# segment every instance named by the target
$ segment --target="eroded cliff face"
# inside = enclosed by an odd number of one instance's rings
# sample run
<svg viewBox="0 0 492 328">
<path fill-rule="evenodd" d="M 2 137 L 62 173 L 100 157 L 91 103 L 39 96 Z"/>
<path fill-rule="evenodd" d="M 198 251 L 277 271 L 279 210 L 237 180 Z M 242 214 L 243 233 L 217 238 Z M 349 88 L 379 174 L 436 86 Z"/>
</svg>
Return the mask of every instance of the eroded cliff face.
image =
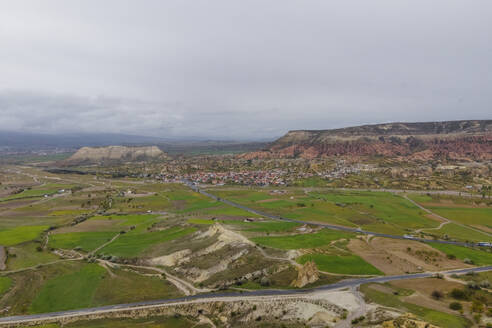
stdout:
<svg viewBox="0 0 492 328">
<path fill-rule="evenodd" d="M 270 145 L 266 150 L 246 154 L 242 156 L 247 159 L 260 158 L 311 158 L 337 156 L 373 156 L 396 157 L 427 160 L 425 159 L 439 158 L 479 160 L 492 160 L 492 120 L 487 121 L 462 121 L 418 123 L 395 123 L 346 128 L 345 129 L 310 131 L 291 131 Z"/>
<path fill-rule="evenodd" d="M 82 147 L 66 161 L 70 163 L 79 162 L 89 162 L 112 161 L 131 161 L 149 159 L 154 159 L 162 157 L 165 157 L 165 153 L 155 146 L 134 147 L 120 146 L 110 146 L 106 147 Z"/>
<path fill-rule="evenodd" d="M 297 279 L 292 282 L 292 286 L 301 288 L 309 284 L 316 282 L 319 278 L 319 273 L 316 264 L 312 261 L 307 261 L 303 266 L 298 268 L 298 275 Z"/>
</svg>

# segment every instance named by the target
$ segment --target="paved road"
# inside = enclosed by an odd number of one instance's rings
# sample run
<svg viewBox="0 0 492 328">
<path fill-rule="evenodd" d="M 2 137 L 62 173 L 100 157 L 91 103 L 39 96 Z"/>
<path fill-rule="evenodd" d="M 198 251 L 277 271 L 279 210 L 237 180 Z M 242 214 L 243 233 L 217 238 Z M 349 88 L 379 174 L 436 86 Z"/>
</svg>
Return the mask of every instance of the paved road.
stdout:
<svg viewBox="0 0 492 328">
<path fill-rule="evenodd" d="M 341 226 L 322 223 L 291 219 L 279 216 L 272 215 L 259 210 L 253 209 L 243 205 L 218 197 L 199 188 L 189 181 L 182 181 L 188 186 L 195 191 L 215 200 L 219 201 L 234 207 L 265 217 L 276 220 L 280 220 L 312 225 L 334 230 L 365 234 L 374 236 L 398 239 L 410 240 L 428 243 L 433 243 L 448 244 L 462 246 L 474 246 L 474 243 L 469 243 L 453 241 L 428 239 L 413 237 L 409 237 L 398 235 L 394 235 L 363 230 L 358 228 L 354 228 Z"/>
<path fill-rule="evenodd" d="M 391 276 L 386 276 L 346 280 L 336 283 L 307 289 L 287 290 L 258 290 L 247 292 L 226 292 L 199 294 L 180 298 L 156 300 L 106 306 L 74 310 L 39 314 L 7 317 L 0 318 L 0 325 L 33 322 L 43 320 L 50 320 L 71 317 L 77 317 L 91 314 L 116 312 L 138 308 L 152 307 L 177 303 L 184 303 L 198 301 L 213 301 L 217 299 L 226 300 L 240 297 L 241 299 L 248 298 L 271 296 L 289 296 L 304 295 L 318 291 L 324 291 L 356 287 L 362 284 L 371 283 L 381 283 L 400 280 L 432 277 L 437 273 L 428 272 L 421 273 Z M 440 272 L 442 274 L 465 274 L 469 272 L 479 272 L 492 271 L 492 265 L 487 267 L 471 268 L 453 270 Z"/>
</svg>

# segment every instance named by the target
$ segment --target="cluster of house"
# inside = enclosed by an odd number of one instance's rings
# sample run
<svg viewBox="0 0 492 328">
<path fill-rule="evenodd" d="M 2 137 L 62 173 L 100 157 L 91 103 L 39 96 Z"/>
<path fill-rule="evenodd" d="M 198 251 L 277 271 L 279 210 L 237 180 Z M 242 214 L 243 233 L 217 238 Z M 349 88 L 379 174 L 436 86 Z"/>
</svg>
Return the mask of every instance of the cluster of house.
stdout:
<svg viewBox="0 0 492 328">
<path fill-rule="evenodd" d="M 165 182 L 179 182 L 183 180 L 187 180 L 195 183 L 199 183 L 217 185 L 231 184 L 250 185 L 257 185 L 261 186 L 272 185 L 280 186 L 288 184 L 286 177 L 287 172 L 283 170 L 269 170 L 267 171 L 262 171 L 220 172 L 203 172 L 188 174 L 163 174 L 159 177 Z"/>
</svg>

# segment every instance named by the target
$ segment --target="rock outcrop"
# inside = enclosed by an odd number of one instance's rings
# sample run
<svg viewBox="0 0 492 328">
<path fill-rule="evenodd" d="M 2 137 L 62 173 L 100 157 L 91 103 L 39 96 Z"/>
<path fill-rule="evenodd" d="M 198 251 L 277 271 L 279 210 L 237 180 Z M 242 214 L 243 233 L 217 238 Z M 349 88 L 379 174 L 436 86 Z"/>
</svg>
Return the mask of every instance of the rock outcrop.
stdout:
<svg viewBox="0 0 492 328">
<path fill-rule="evenodd" d="M 335 156 L 374 156 L 407 158 L 423 160 L 437 158 L 485 160 L 492 160 L 492 120 L 470 120 L 465 121 L 428 122 L 424 123 L 393 123 L 361 126 L 330 130 L 302 130 L 290 131 L 284 136 L 274 142 L 265 150 L 241 155 L 245 159 L 262 158 L 313 158 Z"/>
<path fill-rule="evenodd" d="M 154 159 L 163 158 L 167 155 L 156 146 L 143 146 L 139 147 L 125 146 L 109 146 L 105 147 L 82 147 L 74 154 L 66 160 L 66 163 L 73 164 L 89 162 L 121 161 L 136 161 Z"/>
<path fill-rule="evenodd" d="M 315 282 L 319 279 L 319 275 L 318 270 L 316 264 L 312 261 L 307 261 L 303 266 L 298 268 L 298 275 L 297 279 L 292 282 L 292 286 L 296 287 L 301 288 L 307 285 Z"/>
</svg>

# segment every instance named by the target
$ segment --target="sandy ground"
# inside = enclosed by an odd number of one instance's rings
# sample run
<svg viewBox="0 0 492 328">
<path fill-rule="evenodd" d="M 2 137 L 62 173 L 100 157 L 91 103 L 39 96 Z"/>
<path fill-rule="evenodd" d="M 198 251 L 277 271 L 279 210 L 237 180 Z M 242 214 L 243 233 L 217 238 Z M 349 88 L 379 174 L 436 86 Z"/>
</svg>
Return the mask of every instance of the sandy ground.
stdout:
<svg viewBox="0 0 492 328">
<path fill-rule="evenodd" d="M 456 268 L 463 267 L 463 264 L 456 260 L 448 260 L 444 254 L 425 244 L 412 241 L 377 237 L 370 240 L 352 239 L 348 246 L 349 249 L 373 265 L 386 274 L 393 275 L 402 274 L 407 272 L 430 271 L 437 271 Z M 432 253 L 437 255 L 432 257 L 436 261 L 426 261 L 424 253 Z M 410 247 L 410 252 L 406 249 Z"/>
</svg>

